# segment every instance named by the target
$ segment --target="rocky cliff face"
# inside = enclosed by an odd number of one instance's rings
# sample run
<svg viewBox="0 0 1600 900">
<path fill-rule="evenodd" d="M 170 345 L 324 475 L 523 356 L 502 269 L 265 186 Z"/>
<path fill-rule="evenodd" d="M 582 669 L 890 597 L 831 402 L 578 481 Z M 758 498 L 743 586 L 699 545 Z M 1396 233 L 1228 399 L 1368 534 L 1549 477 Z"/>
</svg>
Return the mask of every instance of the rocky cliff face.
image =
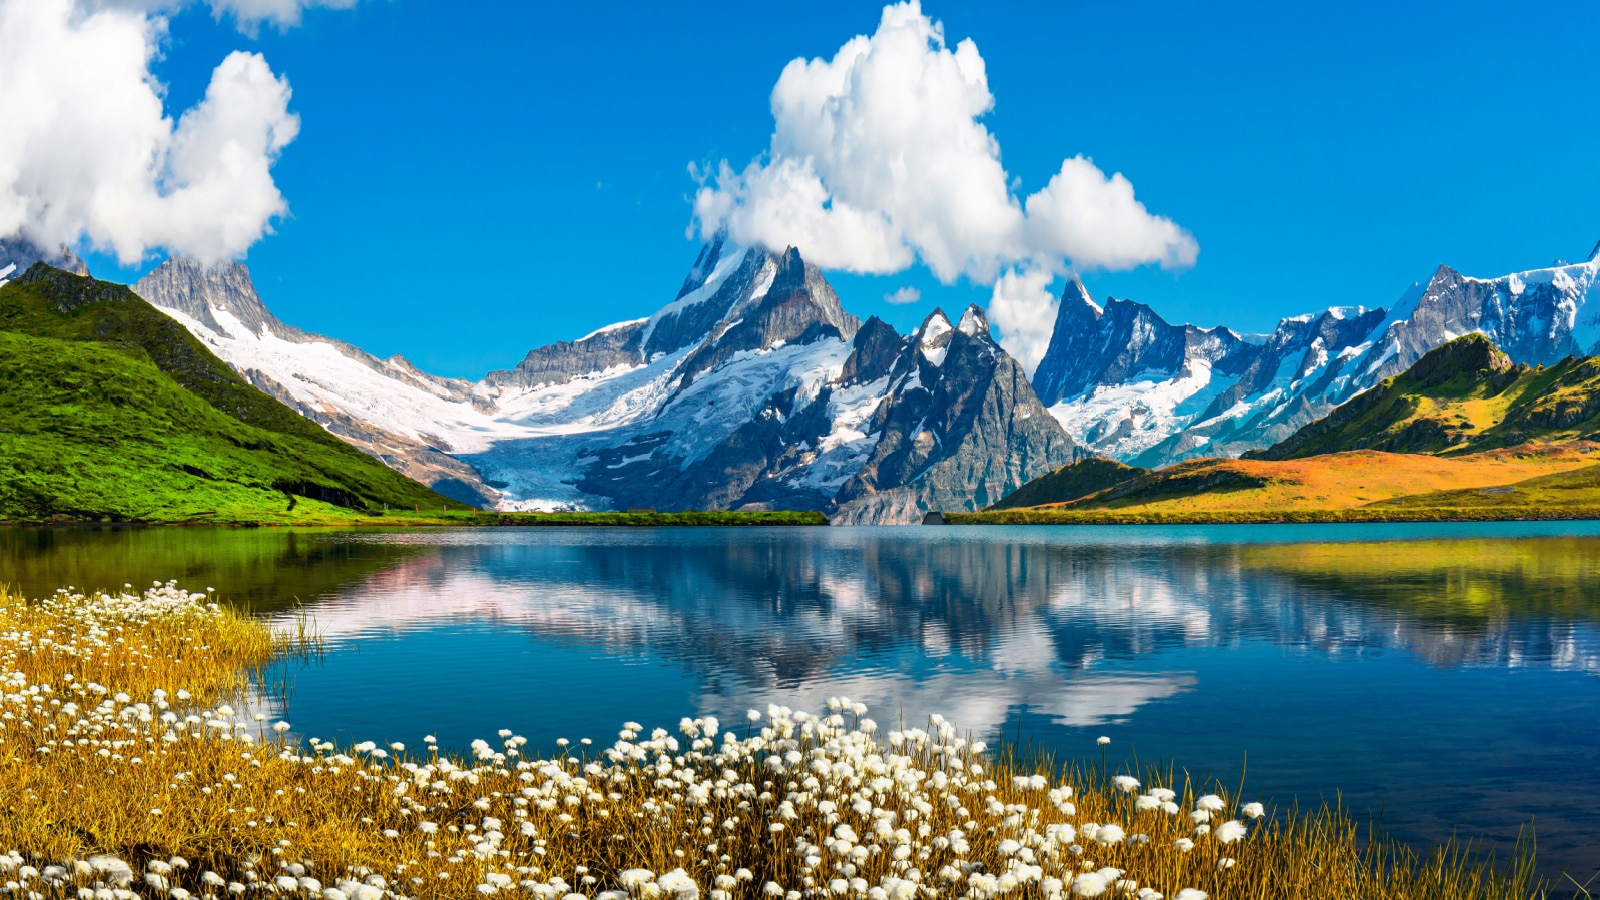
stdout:
<svg viewBox="0 0 1600 900">
<path fill-rule="evenodd" d="M 20 235 L 0 238 L 0 285 L 21 276 L 36 262 L 42 261 L 55 268 L 83 276 L 90 275 L 87 265 L 66 246 L 62 244 L 54 250 L 49 250 Z"/>
<path fill-rule="evenodd" d="M 424 482 L 480 497 L 482 504 L 511 509 L 654 507 L 660 509 L 737 508 L 823 509 L 852 522 L 915 521 L 929 508 L 974 509 L 1077 455 L 1077 448 L 1039 403 L 1019 366 L 995 344 L 980 310 L 970 308 L 956 327 L 938 312 L 908 339 L 877 319 L 864 324 L 844 310 L 821 272 L 792 248 L 780 253 L 715 241 L 704 247 L 674 300 L 647 318 L 618 323 L 579 339 L 535 348 L 513 369 L 494 371 L 476 384 L 428 376 L 398 358 L 380 361 L 355 347 L 283 325 L 261 304 L 242 266 L 169 261 L 135 289 L 182 322 L 255 383 L 350 441 Z"/>
<path fill-rule="evenodd" d="M 1243 336 L 1228 329 L 1170 325 L 1144 305 L 1111 299 L 1102 310 L 1074 280 L 1064 294 L 1051 344 L 1033 379 L 1038 393 L 1074 440 L 1099 453 L 1134 465 L 1150 467 L 1202 456 L 1233 456 L 1272 445 L 1421 359 L 1424 354 L 1464 334 L 1481 331 L 1519 363 L 1551 363 L 1569 354 L 1600 351 L 1600 301 L 1594 303 L 1600 248 L 1586 261 L 1488 279 L 1470 278 L 1442 265 L 1426 284 L 1413 286 L 1391 310 L 1341 307 L 1286 319 L 1269 335 Z"/>
<path fill-rule="evenodd" d="M 1035 394 L 1021 366 L 996 345 L 981 309 L 972 305 L 953 328 L 938 309 L 928 317 L 907 345 L 890 376 L 897 388 L 875 410 L 871 424 L 880 437 L 861 469 L 842 486 L 835 499 L 834 520 L 842 522 L 917 522 L 925 510 L 968 511 L 991 505 L 1029 480 L 1086 455 L 1053 420 Z"/>
</svg>

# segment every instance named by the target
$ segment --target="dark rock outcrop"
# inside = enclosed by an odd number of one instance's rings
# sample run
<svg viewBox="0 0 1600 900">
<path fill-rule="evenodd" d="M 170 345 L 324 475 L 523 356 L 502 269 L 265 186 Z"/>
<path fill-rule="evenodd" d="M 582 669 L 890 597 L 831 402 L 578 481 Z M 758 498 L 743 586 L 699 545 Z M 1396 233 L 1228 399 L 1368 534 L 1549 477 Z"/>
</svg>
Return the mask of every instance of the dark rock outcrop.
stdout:
<svg viewBox="0 0 1600 900">
<path fill-rule="evenodd" d="M 54 250 L 49 250 L 20 235 L 10 237 L 0 238 L 0 283 L 13 279 L 28 271 L 35 263 L 43 262 L 52 267 L 81 276 L 88 276 L 90 272 L 86 264 L 64 243 Z"/>
</svg>

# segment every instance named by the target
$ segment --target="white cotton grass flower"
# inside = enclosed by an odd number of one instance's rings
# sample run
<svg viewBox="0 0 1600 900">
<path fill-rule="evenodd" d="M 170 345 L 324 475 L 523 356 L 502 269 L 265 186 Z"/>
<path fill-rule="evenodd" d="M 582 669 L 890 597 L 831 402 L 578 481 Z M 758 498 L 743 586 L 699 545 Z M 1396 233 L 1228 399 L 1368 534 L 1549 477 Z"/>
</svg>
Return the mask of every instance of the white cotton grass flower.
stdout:
<svg viewBox="0 0 1600 900">
<path fill-rule="evenodd" d="M 1105 846 L 1120 844 L 1126 838 L 1126 833 L 1120 826 L 1113 824 L 1105 824 L 1098 828 L 1092 838 L 1095 842 Z"/>
<path fill-rule="evenodd" d="M 1225 808 L 1225 803 L 1221 797 L 1215 794 L 1207 794 L 1196 800 L 1195 807 L 1198 810 L 1202 810 L 1211 813 L 1217 813 L 1222 812 Z"/>
<path fill-rule="evenodd" d="M 1205 892 L 1194 888 L 1183 888 L 1171 900 L 1208 900 L 1209 895 Z"/>
<path fill-rule="evenodd" d="M 641 888 L 644 884 L 649 884 L 655 880 L 655 875 L 651 870 L 640 868 L 630 868 L 620 872 L 617 877 L 618 883 L 625 889 L 631 891 Z"/>
<path fill-rule="evenodd" d="M 1176 891 L 1177 867 L 1193 863 L 1212 880 L 1222 852 L 1255 853 L 1245 824 L 1265 814 L 1258 804 L 1188 802 L 1210 827 L 1173 841 L 1189 825 L 1171 788 L 1143 788 L 1135 776 L 1079 769 L 1092 785 L 1080 799 L 1060 773 L 1024 770 L 940 717 L 879 732 L 863 703 L 838 696 L 820 716 L 775 705 L 746 713 L 747 727 L 726 730 L 712 717 L 689 718 L 675 731 L 628 722 L 615 743 L 568 740 L 538 748 L 506 729 L 466 753 L 443 752 L 429 734 L 408 760 L 404 743 L 307 738 L 268 717 L 247 731 L 213 694 L 192 697 L 95 671 L 107 686 L 55 672 L 53 690 L 30 682 L 7 652 L 47 633 L 65 644 L 65 632 L 13 628 L 0 597 L 0 709 L 6 742 L 16 733 L 48 751 L 46 770 L 60 757 L 87 771 L 106 771 L 113 786 L 142 785 L 128 795 L 135 818 L 162 847 L 193 811 L 234 829 L 234 846 L 257 848 L 183 872 L 183 861 L 134 859 L 125 879 L 100 872 L 92 858 L 59 863 L 0 852 L 0 870 L 33 873 L 33 883 L 68 895 L 93 882 L 84 900 L 131 900 L 130 891 L 159 900 L 240 898 L 269 894 L 312 900 L 371 900 L 410 896 L 477 896 L 607 900 L 1073 900 L 1080 897 L 1164 900 L 1150 883 Z M 313 801 L 341 796 L 330 815 L 368 848 L 367 867 L 334 862 Z M 119 620 L 95 627 L 138 650 L 140 636 Z M 167 808 L 160 820 L 143 817 L 152 802 Z M 649 859 L 660 875 L 621 864 Z M 76 648 L 94 659 L 105 642 Z M 187 757 L 190 745 L 214 756 Z M 615 867 L 585 869 L 608 857 Z"/>
<path fill-rule="evenodd" d="M 1073 895 L 1088 898 L 1097 897 L 1105 893 L 1108 886 L 1107 879 L 1097 872 L 1091 872 L 1078 875 L 1072 879 L 1071 891 Z"/>
<path fill-rule="evenodd" d="M 1101 736 L 1097 738 L 1097 744 L 1103 747 L 1111 743 L 1111 739 L 1107 736 Z"/>
</svg>

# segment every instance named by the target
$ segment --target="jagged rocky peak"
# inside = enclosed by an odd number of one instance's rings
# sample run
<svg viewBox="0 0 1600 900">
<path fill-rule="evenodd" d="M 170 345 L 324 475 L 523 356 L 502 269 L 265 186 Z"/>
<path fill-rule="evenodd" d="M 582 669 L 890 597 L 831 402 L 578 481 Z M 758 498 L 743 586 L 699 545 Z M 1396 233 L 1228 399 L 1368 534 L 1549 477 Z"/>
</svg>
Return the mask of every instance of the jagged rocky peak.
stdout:
<svg viewBox="0 0 1600 900">
<path fill-rule="evenodd" d="M 1047 351 L 1034 375 L 1034 386 L 1042 401 L 1050 406 L 1092 392 L 1098 385 L 1128 382 L 1148 375 L 1170 377 L 1186 370 L 1196 361 L 1235 372 L 1242 371 L 1254 355 L 1254 346 L 1229 329 L 1170 324 L 1146 304 L 1109 297 L 1103 308 L 1093 301 L 1080 282 L 1072 278 L 1065 289 Z"/>
<path fill-rule="evenodd" d="M 67 245 L 61 243 L 55 251 L 48 250 L 21 234 L 0 239 L 0 285 L 23 274 L 36 262 L 43 262 L 55 268 L 82 276 L 90 275 L 88 267 Z"/>
<path fill-rule="evenodd" d="M 888 376 L 904 350 L 905 340 L 893 327 L 876 316 L 871 316 L 860 328 L 853 339 L 851 353 L 847 358 L 836 381 L 839 386 L 866 384 Z"/>
<path fill-rule="evenodd" d="M 921 323 L 916 333 L 916 345 L 924 355 L 937 363 L 937 359 L 942 359 L 942 354 L 935 359 L 935 354 L 940 354 L 948 345 L 955 329 L 941 308 L 936 307 Z"/>
<path fill-rule="evenodd" d="M 711 311 L 724 310 L 682 363 L 680 393 L 701 376 L 744 352 L 762 352 L 790 344 L 809 344 L 828 339 L 849 342 L 860 327 L 859 319 L 844 311 L 834 290 L 816 266 L 806 262 L 796 248 L 791 247 L 778 254 L 757 247 L 744 251 L 744 261 L 701 306 Z M 673 303 L 676 307 L 711 288 L 717 277 L 715 272 L 706 283 Z M 720 255 L 725 260 L 729 253 L 725 247 Z"/>
<path fill-rule="evenodd" d="M 788 343 L 808 342 L 824 336 L 852 339 L 861 322 L 843 309 L 834 290 L 816 266 L 806 262 L 795 247 L 776 254 L 761 247 L 740 247 L 720 234 L 700 250 L 675 299 L 649 317 L 606 326 L 576 341 L 560 341 L 533 349 L 515 369 L 490 372 L 484 382 L 495 389 L 569 383 L 572 379 L 642 365 L 663 357 L 689 350 L 681 366 L 686 386 L 697 376 L 744 350 L 765 350 Z"/>
<path fill-rule="evenodd" d="M 751 337 L 755 342 L 747 349 L 767 349 L 779 342 L 791 342 L 820 329 L 846 340 L 853 339 L 861 320 L 843 310 L 837 295 L 818 267 L 805 261 L 797 248 L 789 247 L 779 254 L 757 249 L 746 252 L 765 256 L 765 266 L 772 269 L 764 289 L 758 286 L 747 299 L 735 305 L 731 313 L 742 320 L 736 325 L 730 325 L 730 330 L 749 324 L 754 330 Z"/>
<path fill-rule="evenodd" d="M 1098 323 L 1104 311 L 1093 299 L 1077 276 L 1073 275 L 1064 288 L 1046 355 L 1036 369 L 1033 384 L 1042 402 L 1049 406 L 1061 400 L 1070 381 L 1081 382 L 1081 376 L 1076 370 L 1077 361 L 1088 351 L 1098 333 Z"/>
<path fill-rule="evenodd" d="M 940 309 L 931 313 L 903 346 L 902 355 L 889 379 L 890 389 L 873 414 L 868 427 L 879 437 L 858 471 L 840 487 L 831 513 L 838 523 L 916 522 L 926 510 L 973 510 L 994 502 L 1030 479 L 1076 459 L 1083 452 L 1039 402 L 1021 366 L 995 343 L 981 308 L 967 308 L 954 326 Z"/>
<path fill-rule="evenodd" d="M 992 336 L 989 323 L 983 309 L 976 304 L 971 304 L 963 313 L 962 317 L 957 326 L 957 330 L 971 337 L 976 338 L 980 337 L 992 342 Z"/>
<path fill-rule="evenodd" d="M 247 267 L 238 261 L 226 260 L 209 263 L 186 257 L 171 257 L 133 285 L 135 292 L 154 305 L 182 313 L 214 330 L 228 332 L 233 330 L 218 320 L 217 313 L 223 313 L 252 333 L 260 335 L 270 330 L 281 335 L 288 330 L 269 311 L 258 295 Z"/>
</svg>

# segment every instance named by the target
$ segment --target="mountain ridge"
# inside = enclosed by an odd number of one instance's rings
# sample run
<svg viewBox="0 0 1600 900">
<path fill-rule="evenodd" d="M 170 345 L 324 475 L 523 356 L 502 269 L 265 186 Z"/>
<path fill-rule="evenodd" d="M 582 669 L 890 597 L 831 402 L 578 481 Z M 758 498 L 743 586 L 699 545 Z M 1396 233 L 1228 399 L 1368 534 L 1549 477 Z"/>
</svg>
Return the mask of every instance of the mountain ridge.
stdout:
<svg viewBox="0 0 1600 900">
<path fill-rule="evenodd" d="M 1356 450 L 1423 453 L 1450 456 L 1535 443 L 1554 444 L 1583 440 L 1600 440 L 1600 357 L 1568 357 L 1549 367 L 1515 363 L 1480 333 L 1460 337 L 1425 354 L 1415 365 L 1366 392 L 1271 448 L 1246 454 L 1246 459 L 1285 460 Z"/>
<path fill-rule="evenodd" d="M 1281 320 L 1273 332 L 1256 341 L 1222 326 L 1209 329 L 1169 324 L 1147 305 L 1109 299 L 1102 309 L 1075 278 L 1064 288 L 1051 341 L 1034 377 L 1038 392 L 1070 435 L 1089 450 L 1139 467 L 1156 467 L 1203 456 L 1232 457 L 1271 446 L 1359 394 L 1411 366 L 1427 352 L 1463 334 L 1481 331 L 1519 363 L 1550 365 L 1564 357 L 1600 351 L 1600 244 L 1586 262 L 1533 269 L 1494 278 L 1471 278 L 1446 265 L 1437 266 L 1427 281 L 1413 285 L 1389 309 L 1341 306 Z"/>
<path fill-rule="evenodd" d="M 969 307 L 956 325 L 938 311 L 907 337 L 878 319 L 863 323 L 843 308 L 830 284 L 798 251 L 737 247 L 720 237 L 703 246 L 674 299 L 649 316 L 602 327 L 579 339 L 535 347 L 515 366 L 470 382 L 395 371 L 400 364 L 282 324 L 265 309 L 239 263 L 209 276 L 193 261 L 168 261 L 135 287 L 256 384 L 367 451 L 444 489 L 464 488 L 500 509 L 689 508 L 819 509 L 844 522 L 916 521 L 934 504 L 972 509 L 1075 457 L 1079 450 L 1038 402 L 1024 372 L 994 340 L 981 308 Z M 470 471 L 472 481 L 444 472 L 445 459 Z"/>
<path fill-rule="evenodd" d="M 1130 468 L 1104 458 L 1079 462 L 1032 481 L 990 509 L 988 521 L 1069 521 L 1228 521 L 1404 519 L 1408 517 L 1539 516 L 1600 514 L 1600 365 L 1600 356 L 1567 357 L 1550 366 L 1516 363 L 1481 333 L 1470 333 L 1431 350 L 1409 368 L 1361 394 L 1268 449 L 1249 452 L 1238 460 L 1221 458 L 1187 460 L 1154 470 Z"/>
</svg>

